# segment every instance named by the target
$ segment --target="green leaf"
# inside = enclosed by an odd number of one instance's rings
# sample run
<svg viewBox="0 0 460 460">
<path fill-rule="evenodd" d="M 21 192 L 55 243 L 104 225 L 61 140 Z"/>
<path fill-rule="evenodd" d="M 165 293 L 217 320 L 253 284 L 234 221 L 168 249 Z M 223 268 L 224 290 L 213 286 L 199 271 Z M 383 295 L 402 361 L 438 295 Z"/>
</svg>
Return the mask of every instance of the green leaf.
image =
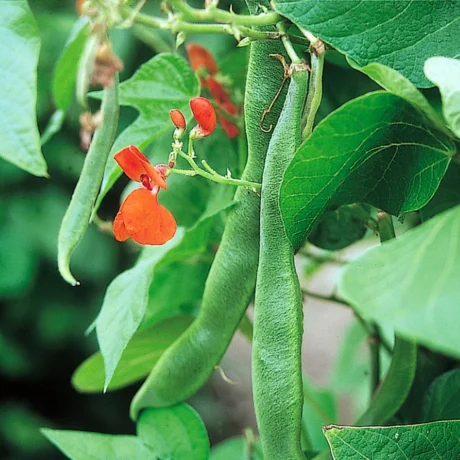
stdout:
<svg viewBox="0 0 460 460">
<path fill-rule="evenodd" d="M 155 269 L 155 276 L 150 288 L 149 303 L 145 314 L 144 325 L 151 324 L 168 317 L 180 314 L 195 314 L 201 300 L 207 277 L 214 255 L 212 246 L 213 240 L 212 236 L 216 233 L 216 224 L 219 223 L 218 214 L 233 205 L 233 188 L 224 185 L 214 188 L 215 192 L 210 199 L 206 210 L 202 217 L 193 227 L 188 230 L 187 235 L 182 244 L 170 251 Z M 186 284 L 182 280 L 187 280 Z"/>
<path fill-rule="evenodd" d="M 339 283 L 339 291 L 341 296 L 352 304 L 358 313 L 367 320 L 378 322 L 385 321 L 390 322 L 399 334 L 416 340 L 432 349 L 460 357 L 460 339 L 456 321 L 458 306 L 458 283 L 457 274 L 460 270 L 460 248 L 458 244 L 460 228 L 460 208 L 458 206 L 435 217 L 395 239 L 372 248 L 362 256 L 352 262 L 343 270 Z"/>
<path fill-rule="evenodd" d="M 246 460 L 247 458 L 246 452 L 247 448 L 247 440 L 243 437 L 235 437 L 226 440 L 216 445 L 211 451 L 210 460 Z"/>
<path fill-rule="evenodd" d="M 120 104 L 132 107 L 139 111 L 139 117 L 118 136 L 111 150 L 111 157 L 122 148 L 132 144 L 143 150 L 154 140 L 167 130 L 174 131 L 169 115 L 170 109 L 177 109 L 183 111 L 186 115 L 190 113 L 188 105 L 190 99 L 199 95 L 199 82 L 186 61 L 179 56 L 166 53 L 157 55 L 141 66 L 131 78 L 120 85 Z M 95 207 L 97 209 L 101 201 L 121 174 L 121 170 L 114 160 L 109 159 L 104 176 L 99 197 Z M 169 152 L 164 152 L 165 158 Z"/>
<path fill-rule="evenodd" d="M 330 391 L 325 390 L 321 390 L 315 387 L 304 375 L 303 380 L 304 401 L 302 415 L 302 423 L 305 427 L 305 431 L 308 435 L 310 443 L 310 449 L 319 451 L 327 448 L 327 443 L 322 432 L 322 426 L 331 423 L 337 419 L 336 406 L 336 402 L 334 397 Z"/>
<path fill-rule="evenodd" d="M 359 240 L 365 235 L 367 228 L 367 223 L 361 214 L 367 214 L 370 220 L 369 207 L 357 205 L 352 205 L 342 206 L 335 210 L 326 212 L 324 214 L 312 231 L 308 238 L 311 243 L 320 248 L 327 250 L 340 250 L 354 243 Z"/>
<path fill-rule="evenodd" d="M 389 93 L 375 92 L 349 102 L 324 119 L 316 128 L 312 134 L 299 148 L 284 176 L 280 199 L 283 217 L 288 234 L 294 247 L 299 248 L 325 210 L 341 205 L 359 201 L 373 205 L 395 215 L 421 208 L 430 200 L 437 188 L 455 151 L 453 143 L 439 132 L 432 132 L 424 123 L 422 116 L 405 101 Z"/>
<path fill-rule="evenodd" d="M 199 307 L 202 297 L 206 281 L 212 262 L 212 254 L 205 254 L 191 257 L 181 261 L 173 262 L 167 265 L 159 265 L 155 270 L 155 275 L 149 291 L 149 302 L 147 307 L 143 324 L 147 325 L 154 324 L 166 318 L 183 314 L 195 314 Z"/>
<path fill-rule="evenodd" d="M 153 450 L 136 437 L 124 435 L 110 435 L 97 433 L 74 431 L 55 430 L 43 428 L 41 431 L 43 435 L 67 456 L 74 460 L 105 460 L 109 459 L 114 460 L 157 460 L 158 456 Z"/>
<path fill-rule="evenodd" d="M 47 167 L 41 151 L 39 134 L 36 121 L 37 81 L 37 66 L 40 47 L 40 38 L 38 28 L 26 0 L 5 0 L 0 3 L 0 56 L 3 70 L 0 74 L 0 112 L 2 116 L 0 131 L 0 156 L 10 162 L 36 176 L 47 176 Z"/>
<path fill-rule="evenodd" d="M 443 115 L 449 126 L 456 136 L 460 138 L 460 61 L 451 58 L 436 56 L 438 57 L 432 57 L 426 61 L 424 66 L 425 74 L 440 90 L 442 101 Z M 443 50 L 440 54 L 446 55 Z"/>
<path fill-rule="evenodd" d="M 211 451 L 210 460 L 263 460 L 260 441 L 258 439 L 252 447 L 250 452 L 247 451 L 249 447 L 247 438 L 240 436 L 242 437 L 233 437 L 221 442 L 213 447 Z"/>
<path fill-rule="evenodd" d="M 196 411 L 187 404 L 182 403 L 175 406 L 166 408 L 149 409 L 142 412 L 137 425 L 137 429 L 138 437 L 146 444 L 155 450 L 159 454 L 159 458 L 168 458 L 176 460 L 207 460 L 209 456 L 210 445 L 205 425 Z"/>
<path fill-rule="evenodd" d="M 427 419 L 422 416 L 422 412 L 426 409 L 421 402 L 426 394 L 428 389 L 435 379 L 440 376 L 450 368 L 452 361 L 450 357 L 436 353 L 424 347 L 418 347 L 417 354 L 417 363 L 416 374 L 410 392 L 403 405 L 398 412 L 397 417 L 402 424 L 409 424 L 436 421 L 432 419 Z"/>
<path fill-rule="evenodd" d="M 434 109 L 422 93 L 412 84 L 410 80 L 405 77 L 395 70 L 382 64 L 374 63 L 361 67 L 355 63 L 352 59 L 348 59 L 349 64 L 354 68 L 369 76 L 373 80 L 386 90 L 404 99 L 408 102 L 416 109 L 425 116 L 428 121 L 440 131 L 449 136 L 450 133 L 440 115 Z"/>
<path fill-rule="evenodd" d="M 430 83 L 423 74 L 423 63 L 429 57 L 439 55 L 458 57 L 458 41 L 460 37 L 460 6 L 458 2 L 421 1 L 412 0 L 381 2 L 362 2 L 358 0 L 338 0 L 326 1 L 314 0 L 306 2 L 302 0 L 274 0 L 276 10 L 299 26 L 311 32 L 343 53 L 351 57 L 361 66 L 374 62 L 378 62 L 393 68 L 402 74 L 418 87 L 430 87 Z"/>
<path fill-rule="evenodd" d="M 111 391 L 122 388 L 139 380 L 146 376 L 163 353 L 188 327 L 194 318 L 187 316 L 177 316 L 136 332 L 124 350 L 107 390 Z M 103 391 L 105 382 L 104 361 L 99 351 L 87 359 L 77 368 L 72 377 L 72 385 L 79 391 L 85 393 L 98 393 Z"/>
<path fill-rule="evenodd" d="M 88 16 L 82 16 L 75 24 L 72 30 L 69 38 L 55 66 L 52 79 L 52 91 L 54 102 L 56 107 L 64 112 L 68 109 L 73 99 L 79 61 L 81 55 L 90 33 L 90 24 Z"/>
<path fill-rule="evenodd" d="M 460 369 L 456 369 L 445 373 L 437 378 L 432 384 L 428 390 L 424 398 L 422 416 L 424 421 L 428 421 L 451 420 L 460 419 Z"/>
<path fill-rule="evenodd" d="M 53 136 L 60 131 L 65 119 L 65 113 L 61 110 L 56 110 L 50 118 L 44 131 L 41 136 L 41 145 L 43 146 L 50 141 Z"/>
<path fill-rule="evenodd" d="M 390 458 L 397 460 L 415 459 L 420 460 L 447 459 L 455 459 L 460 457 L 460 444 L 458 440 L 460 436 L 460 421 L 444 421 L 417 425 L 384 427 L 367 427 L 361 428 L 351 427 L 329 426 L 324 429 L 325 435 L 329 443 L 334 459 L 339 460 L 377 459 Z"/>
<path fill-rule="evenodd" d="M 154 268 L 157 262 L 175 245 L 179 242 L 182 236 L 182 232 L 178 231 L 173 239 L 162 246 L 144 247 L 141 256 L 135 266 L 117 276 L 107 288 L 102 307 L 96 322 L 97 337 L 102 355 L 104 359 L 106 376 L 105 387 L 109 384 L 124 350 L 139 326 L 143 318 L 148 300 L 148 293 L 154 274 Z"/>
<path fill-rule="evenodd" d="M 435 194 L 425 207 L 420 210 L 420 215 L 423 221 L 427 220 L 433 216 L 460 204 L 460 190 L 459 186 L 460 182 L 460 165 L 452 162 L 449 166 Z"/>
</svg>

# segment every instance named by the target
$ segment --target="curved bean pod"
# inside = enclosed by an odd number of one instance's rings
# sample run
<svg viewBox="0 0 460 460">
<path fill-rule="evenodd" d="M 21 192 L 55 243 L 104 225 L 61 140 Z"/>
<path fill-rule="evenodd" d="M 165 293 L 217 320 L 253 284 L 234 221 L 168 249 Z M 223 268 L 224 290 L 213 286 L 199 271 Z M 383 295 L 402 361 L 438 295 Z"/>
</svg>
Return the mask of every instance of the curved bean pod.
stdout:
<svg viewBox="0 0 460 460">
<path fill-rule="evenodd" d="M 105 89 L 101 109 L 103 119 L 101 124 L 96 130 L 85 160 L 81 174 L 60 227 L 58 242 L 58 266 L 61 276 L 69 283 L 74 286 L 79 284 L 70 271 L 70 257 L 83 237 L 90 221 L 91 212 L 99 191 L 110 150 L 115 138 L 118 122 L 119 109 L 118 96 L 118 81 L 110 88 Z"/>
</svg>

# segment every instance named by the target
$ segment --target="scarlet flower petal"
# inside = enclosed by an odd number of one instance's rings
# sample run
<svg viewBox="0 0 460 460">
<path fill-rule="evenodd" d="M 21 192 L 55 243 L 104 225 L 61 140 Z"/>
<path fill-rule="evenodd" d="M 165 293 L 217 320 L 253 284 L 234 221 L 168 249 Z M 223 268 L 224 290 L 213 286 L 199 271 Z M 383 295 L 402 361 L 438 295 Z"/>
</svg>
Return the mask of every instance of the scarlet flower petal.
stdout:
<svg viewBox="0 0 460 460">
<path fill-rule="evenodd" d="M 222 127 L 229 138 L 232 139 L 238 136 L 239 132 L 239 128 L 225 117 L 222 113 L 223 112 L 219 112 L 219 121 Z"/>
<path fill-rule="evenodd" d="M 140 152 L 138 148 L 133 145 L 130 145 L 117 153 L 114 158 L 123 170 L 126 175 L 132 180 L 137 182 L 141 182 L 141 177 L 143 174 L 147 174 L 154 184 L 164 189 L 167 188 L 165 180 L 155 169 L 150 163 L 148 159 Z"/>
<path fill-rule="evenodd" d="M 207 135 L 211 134 L 214 130 L 217 122 L 216 118 L 216 114 L 214 109 L 210 101 L 203 97 L 196 97 L 191 99 L 190 104 L 191 109 L 194 117 L 202 129 L 203 132 Z"/>
<path fill-rule="evenodd" d="M 211 75 L 216 74 L 219 70 L 218 66 L 211 53 L 207 49 L 202 46 L 195 43 L 190 43 L 186 45 L 187 54 L 189 58 L 191 67 L 195 72 L 202 68 L 206 69 Z"/>
<path fill-rule="evenodd" d="M 230 96 L 228 92 L 221 83 L 219 83 L 213 76 L 208 76 L 206 80 L 206 85 L 217 104 L 221 104 L 229 103 L 231 104 Z"/>
<path fill-rule="evenodd" d="M 121 206 L 120 211 L 127 231 L 134 241 L 146 245 L 162 245 L 174 237 L 177 228 L 175 220 L 169 211 L 158 203 L 157 196 L 145 188 L 141 188 L 135 190 L 129 194 Z"/>
<path fill-rule="evenodd" d="M 124 241 L 130 237 L 129 233 L 126 228 L 123 218 L 122 212 L 118 212 L 113 223 L 113 231 L 115 238 L 119 241 Z"/>
<path fill-rule="evenodd" d="M 231 101 L 228 101 L 223 103 L 222 102 L 221 107 L 224 109 L 229 113 L 232 115 L 236 115 L 238 113 L 238 109 L 237 108 Z"/>
</svg>

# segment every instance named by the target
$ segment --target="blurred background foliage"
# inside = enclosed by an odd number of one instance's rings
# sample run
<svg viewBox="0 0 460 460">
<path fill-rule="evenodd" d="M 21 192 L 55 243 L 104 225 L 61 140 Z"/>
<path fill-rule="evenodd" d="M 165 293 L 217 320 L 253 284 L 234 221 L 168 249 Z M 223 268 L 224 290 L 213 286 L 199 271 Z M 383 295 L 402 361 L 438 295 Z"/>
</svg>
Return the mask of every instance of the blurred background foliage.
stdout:
<svg viewBox="0 0 460 460">
<path fill-rule="evenodd" d="M 91 226 L 73 258 L 73 267 L 83 285 L 77 288 L 70 287 L 58 274 L 56 261 L 58 229 L 83 164 L 84 154 L 79 147 L 79 116 L 82 110 L 75 104 L 68 114 L 62 130 L 42 148 L 49 167 L 50 179 L 36 178 L 0 159 L 0 300 L 2 304 L 0 327 L 0 459 L 51 459 L 64 457 L 37 431 L 41 427 L 114 433 L 134 433 L 134 426 L 128 416 L 129 403 L 136 390 L 133 386 L 107 395 L 83 395 L 76 392 L 70 384 L 72 372 L 98 348 L 94 334 L 86 338 L 84 332 L 97 315 L 107 286 L 117 274 L 133 265 L 138 252 L 132 244 L 119 244 L 109 235 Z M 57 2 L 53 0 L 29 1 L 41 31 L 42 44 L 38 72 L 37 112 L 41 133 L 54 111 L 50 85 L 53 68 L 77 17 L 73 2 Z M 348 100 L 379 88 L 365 76 L 350 68 L 339 53 L 330 52 L 324 73 L 324 95 L 318 118 L 322 118 Z M 122 82 L 158 51 L 174 51 L 174 39 L 167 33 L 158 33 L 139 27 L 127 30 L 114 30 L 111 35 L 116 53 L 124 61 L 124 70 L 120 76 Z M 242 431 L 244 420 L 236 420 L 225 406 L 235 404 L 231 397 L 222 402 L 209 385 L 195 397 L 193 403 L 205 421 L 213 443 Z M 236 101 L 242 102 L 245 71 L 246 49 L 235 51 L 235 42 L 231 36 L 188 36 L 188 40 L 208 46 L 221 65 L 222 73 L 230 76 L 234 84 Z M 209 184 L 196 178 L 183 187 L 173 195 L 163 194 L 165 201 L 182 226 L 191 226 L 203 211 L 210 195 Z M 244 144 L 228 140 L 221 134 L 202 142 L 203 149 L 212 159 L 212 165 L 222 172 L 228 165 L 239 174 L 238 154 Z M 104 200 L 99 215 L 104 219 L 112 219 L 118 208 L 120 197 L 128 181 L 122 177 Z M 150 150 L 160 163 L 166 161 L 170 138 L 157 140 Z M 120 131 L 136 118 L 136 111 L 125 107 L 121 109 Z M 204 276 L 198 282 L 201 290 L 210 261 L 203 264 Z M 354 381 L 346 387 L 348 392 L 362 375 L 355 373 Z M 145 10 L 158 8 L 158 2 L 150 2 Z M 356 327 L 351 340 L 361 342 L 366 338 L 356 339 Z M 171 295 L 170 289 L 164 288 L 163 296 Z M 171 180 L 183 181 L 183 177 L 173 176 Z M 239 2 L 232 2 L 236 10 Z M 178 51 L 184 55 L 184 47 Z"/>
</svg>

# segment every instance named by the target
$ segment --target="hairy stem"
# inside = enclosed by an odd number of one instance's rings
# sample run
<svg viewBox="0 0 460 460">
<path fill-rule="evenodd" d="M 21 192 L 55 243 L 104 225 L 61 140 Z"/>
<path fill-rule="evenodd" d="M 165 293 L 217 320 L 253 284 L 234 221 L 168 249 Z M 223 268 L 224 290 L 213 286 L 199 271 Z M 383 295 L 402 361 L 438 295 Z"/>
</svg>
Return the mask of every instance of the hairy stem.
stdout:
<svg viewBox="0 0 460 460">
<path fill-rule="evenodd" d="M 204 9 L 198 9 L 191 7 L 183 0 L 169 0 L 169 3 L 180 13 L 180 17 L 186 20 L 200 22 L 213 21 L 225 23 L 237 24 L 247 26 L 265 26 L 275 24 L 282 19 L 280 15 L 274 11 L 269 11 L 256 15 L 242 15 L 236 14 L 231 11 L 226 11 L 218 8 L 214 5 L 211 5 Z"/>
</svg>

